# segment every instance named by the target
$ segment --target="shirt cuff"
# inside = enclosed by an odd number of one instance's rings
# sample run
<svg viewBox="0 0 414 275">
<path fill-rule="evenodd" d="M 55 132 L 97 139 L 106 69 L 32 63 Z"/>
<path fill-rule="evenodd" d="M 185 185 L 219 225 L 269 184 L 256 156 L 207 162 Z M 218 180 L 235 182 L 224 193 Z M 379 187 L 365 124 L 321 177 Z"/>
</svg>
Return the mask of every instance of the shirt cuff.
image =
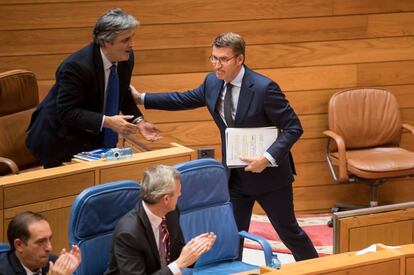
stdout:
<svg viewBox="0 0 414 275">
<path fill-rule="evenodd" d="M 182 273 L 176 262 L 176 261 L 173 262 L 168 265 L 168 267 L 174 275 L 181 275 Z"/>
<path fill-rule="evenodd" d="M 145 105 L 145 97 L 146 93 L 141 93 L 140 98 L 141 104 L 144 105 Z"/>
<path fill-rule="evenodd" d="M 264 152 L 263 156 L 270 162 L 272 168 L 273 167 L 278 167 L 278 166 L 275 159 L 267 152 Z"/>
<path fill-rule="evenodd" d="M 104 121 L 106 116 L 104 114 L 101 122 L 100 131 L 102 131 L 104 123 Z"/>
</svg>

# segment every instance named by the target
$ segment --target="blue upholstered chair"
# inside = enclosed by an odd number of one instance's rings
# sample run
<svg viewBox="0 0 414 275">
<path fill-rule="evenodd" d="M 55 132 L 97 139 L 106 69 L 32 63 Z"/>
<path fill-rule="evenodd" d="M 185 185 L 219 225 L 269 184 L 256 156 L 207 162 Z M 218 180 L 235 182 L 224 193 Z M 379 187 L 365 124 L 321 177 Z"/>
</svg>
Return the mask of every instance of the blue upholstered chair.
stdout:
<svg viewBox="0 0 414 275">
<path fill-rule="evenodd" d="M 11 248 L 9 244 L 7 243 L 0 243 L 0 255 L 4 253 L 8 253 L 6 252 L 10 251 Z"/>
<path fill-rule="evenodd" d="M 236 260 L 239 254 L 239 242 L 241 237 L 249 238 L 259 242 L 261 244 L 264 251 L 266 265 L 277 267 L 280 263 L 275 255 L 272 255 L 271 248 L 267 241 L 262 238 L 254 236 L 245 232 L 238 232 L 233 213 L 232 206 L 229 200 L 229 196 L 226 170 L 222 164 L 212 159 L 202 159 L 175 165 L 181 174 L 181 196 L 178 202 L 178 206 L 181 213 L 180 222 L 186 243 L 192 238 L 202 233 L 209 232 L 215 232 L 218 238 L 211 251 L 203 255 L 197 262 L 192 271 L 193 274 L 229 274 L 256 269 L 259 267 Z"/>
<path fill-rule="evenodd" d="M 99 274 L 103 274 L 107 267 L 112 238 L 113 231 L 119 219 L 132 209 L 139 200 L 139 193 L 140 187 L 137 182 L 126 180 L 99 185 L 88 188 L 79 194 L 72 205 L 69 226 L 69 240 L 70 244 L 78 244 L 82 254 L 82 261 L 80 266 L 75 274 L 90 275 Z"/>
</svg>

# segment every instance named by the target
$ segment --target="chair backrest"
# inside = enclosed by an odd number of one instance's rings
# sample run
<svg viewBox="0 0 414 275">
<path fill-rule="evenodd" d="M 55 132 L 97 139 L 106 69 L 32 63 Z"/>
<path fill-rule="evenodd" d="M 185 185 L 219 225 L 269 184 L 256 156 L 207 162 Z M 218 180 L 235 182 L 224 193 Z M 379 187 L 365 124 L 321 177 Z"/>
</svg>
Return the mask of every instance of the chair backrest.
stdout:
<svg viewBox="0 0 414 275">
<path fill-rule="evenodd" d="M 139 193 L 140 187 L 137 182 L 129 180 L 125 180 L 94 186 L 86 189 L 79 194 L 72 205 L 69 223 L 69 240 L 70 244 L 78 244 L 82 254 L 82 262 L 76 273 L 88 275 L 99 274 L 103 274 L 107 267 L 112 239 L 112 234 L 120 218 L 121 218 L 135 206 L 139 199 Z"/>
<path fill-rule="evenodd" d="M 381 146 L 398 146 L 401 138 L 401 121 L 399 108 L 395 97 L 389 92 L 385 90 L 373 88 L 362 88 L 360 89 L 351 89 L 342 91 L 334 94 L 329 101 L 328 117 L 329 123 L 329 129 L 343 137 L 347 149 L 353 149 L 374 147 Z"/>
<path fill-rule="evenodd" d="M 23 169 L 37 165 L 37 161 L 28 150 L 25 145 L 26 130 L 29 124 L 32 112 L 39 102 L 37 80 L 33 72 L 22 70 L 14 70 L 0 73 L 0 157 L 5 157 L 14 161 L 19 168 Z M 9 172 L 7 168 L 0 166 L 0 176 Z"/>
<path fill-rule="evenodd" d="M 202 233 L 209 232 L 215 232 L 217 236 L 216 242 L 211 251 L 203 255 L 196 263 L 196 267 L 202 266 L 212 263 L 221 261 L 234 259 L 238 257 L 239 241 L 238 231 L 233 214 L 232 206 L 229 200 L 227 171 L 222 164 L 213 159 L 200 159 L 176 165 L 176 167 L 181 174 L 181 195 L 178 202 L 178 206 L 181 212 L 180 223 L 186 243 L 192 238 Z"/>
<path fill-rule="evenodd" d="M 6 252 L 10 251 L 11 248 L 9 244 L 7 243 L 0 243 L 0 255 L 4 253 L 8 253 Z"/>
</svg>

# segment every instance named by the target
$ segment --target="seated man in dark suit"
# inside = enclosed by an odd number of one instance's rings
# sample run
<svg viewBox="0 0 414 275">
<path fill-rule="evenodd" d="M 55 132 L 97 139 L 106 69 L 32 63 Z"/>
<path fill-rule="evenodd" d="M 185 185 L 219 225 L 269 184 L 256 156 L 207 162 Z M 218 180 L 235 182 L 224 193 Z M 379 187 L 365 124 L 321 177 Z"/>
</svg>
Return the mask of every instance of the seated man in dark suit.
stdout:
<svg viewBox="0 0 414 275">
<path fill-rule="evenodd" d="M 145 171 L 142 182 L 141 193 L 142 201 L 138 203 L 136 207 L 122 218 L 114 231 L 109 265 L 105 274 L 180 274 L 182 269 L 193 265 L 200 256 L 211 249 L 215 241 L 216 237 L 214 233 L 204 233 L 192 239 L 185 245 L 179 222 L 179 212 L 176 206 L 181 188 L 179 173 L 171 167 L 161 165 Z"/>
<path fill-rule="evenodd" d="M 0 256 L 0 275 L 30 275 L 34 274 L 51 275 L 70 275 L 76 270 L 81 260 L 80 249 L 74 245 L 70 254 L 63 249 L 59 258 L 51 254 L 52 248 L 51 241 L 52 233 L 49 224 L 42 215 L 27 211 L 29 212 L 23 212 L 15 216 L 10 223 L 7 230 L 7 234 L 11 249 L 9 252 L 5 253 Z"/>
</svg>

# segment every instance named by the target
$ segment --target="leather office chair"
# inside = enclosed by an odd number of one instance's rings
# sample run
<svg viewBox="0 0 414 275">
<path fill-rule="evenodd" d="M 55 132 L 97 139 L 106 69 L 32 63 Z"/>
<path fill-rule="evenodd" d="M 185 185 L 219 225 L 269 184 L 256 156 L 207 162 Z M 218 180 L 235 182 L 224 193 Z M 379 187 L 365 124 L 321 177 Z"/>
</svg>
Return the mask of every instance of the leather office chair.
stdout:
<svg viewBox="0 0 414 275">
<path fill-rule="evenodd" d="M 186 242 L 199 234 L 207 232 L 215 232 L 217 239 L 212 249 L 198 260 L 192 270 L 192 274 L 229 274 L 256 269 L 259 267 L 236 260 L 239 254 L 239 242 L 241 237 L 246 237 L 257 241 L 261 244 L 264 251 L 266 265 L 276 267 L 280 267 L 280 263 L 275 255 L 272 255 L 271 248 L 267 241 L 262 238 L 254 236 L 245 232 L 238 232 L 233 213 L 232 205 L 229 200 L 229 196 L 226 170 L 222 164 L 212 159 L 201 159 L 176 165 L 176 167 L 181 174 L 181 196 L 178 201 L 178 206 L 180 210 L 180 222 L 184 237 Z"/>
<path fill-rule="evenodd" d="M 399 177 L 408 177 L 414 175 L 414 153 L 404 149 L 399 146 L 403 129 L 407 130 L 414 134 L 414 127 L 407 124 L 402 124 L 398 105 L 394 95 L 385 90 L 373 88 L 361 88 L 341 91 L 333 95 L 330 100 L 328 114 L 329 130 L 322 132 L 329 137 L 326 149 L 326 157 L 333 179 L 338 183 L 360 182 L 368 184 L 370 188 L 370 199 L 369 206 L 373 207 L 378 205 L 378 187 L 388 179 Z M 335 207 L 356 208 L 351 205 L 337 203 Z"/>
<path fill-rule="evenodd" d="M 81 192 L 77 197 L 72 205 L 69 224 L 69 240 L 70 244 L 78 244 L 80 248 L 82 256 L 82 262 L 75 274 L 94 275 L 103 274 L 107 267 L 111 245 L 113 231 L 121 218 L 135 206 L 139 199 L 139 193 L 140 187 L 137 182 L 129 180 L 124 180 L 90 187 Z"/>
<path fill-rule="evenodd" d="M 36 160 L 25 146 L 26 130 L 29 124 L 32 113 L 39 102 L 37 81 L 34 73 L 24 70 L 12 70 L 0 74 L 0 176 L 11 172 L 15 174 L 20 170 L 39 165 Z"/>
</svg>

